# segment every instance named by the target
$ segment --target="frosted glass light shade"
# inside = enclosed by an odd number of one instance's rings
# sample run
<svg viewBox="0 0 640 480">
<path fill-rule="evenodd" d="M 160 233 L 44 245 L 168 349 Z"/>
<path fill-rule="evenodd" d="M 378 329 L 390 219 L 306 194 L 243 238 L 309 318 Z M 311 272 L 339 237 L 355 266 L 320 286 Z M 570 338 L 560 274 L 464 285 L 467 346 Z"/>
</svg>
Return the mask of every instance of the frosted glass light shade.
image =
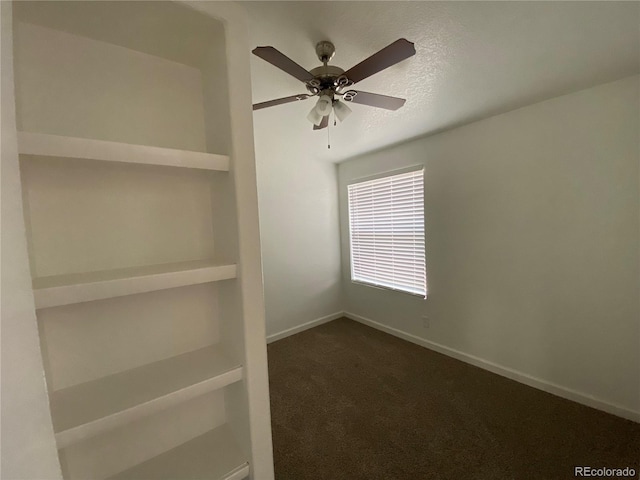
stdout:
<svg viewBox="0 0 640 480">
<path fill-rule="evenodd" d="M 333 106 L 334 107 L 334 111 L 337 118 L 340 122 L 344 121 L 344 119 L 352 113 L 352 111 L 345 103 L 338 101 L 336 101 Z"/>
<path fill-rule="evenodd" d="M 317 111 L 316 106 L 314 106 L 309 113 L 307 117 L 309 121 L 317 126 L 319 126 L 322 120 L 322 115 L 320 115 Z"/>
<path fill-rule="evenodd" d="M 326 95 L 322 95 L 319 99 L 315 107 L 316 110 L 319 115 L 324 116 L 328 115 L 331 111 L 332 103 L 332 99 Z"/>
</svg>

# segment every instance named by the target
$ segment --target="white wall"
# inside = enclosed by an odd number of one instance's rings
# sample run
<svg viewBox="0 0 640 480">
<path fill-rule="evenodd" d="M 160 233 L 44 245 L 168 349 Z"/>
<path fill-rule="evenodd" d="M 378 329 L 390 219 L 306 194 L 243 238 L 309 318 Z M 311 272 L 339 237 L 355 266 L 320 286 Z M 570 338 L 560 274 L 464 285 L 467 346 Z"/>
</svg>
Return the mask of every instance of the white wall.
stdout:
<svg viewBox="0 0 640 480">
<path fill-rule="evenodd" d="M 50 479 L 62 479 L 52 427 L 40 350 L 25 238 L 16 133 L 13 72 L 12 33 L 12 6 L 10 2 L 0 2 L 1 20 L 1 72 L 2 101 L 1 118 L 1 228 L 2 232 L 1 265 L 1 365 L 1 459 L 0 478 L 13 480 Z"/>
<path fill-rule="evenodd" d="M 119 46 L 37 25 L 19 22 L 15 26 L 16 58 L 16 94 L 18 101 L 18 130 L 63 135 L 200 151 L 206 150 L 201 72 L 195 68 Z M 89 97 L 94 99 L 89 106 L 81 100 Z M 154 79 L 153 88 L 149 87 L 149 78 Z M 121 98 L 130 99 L 124 106 Z"/>
<path fill-rule="evenodd" d="M 259 205 L 264 276 L 267 335 L 272 335 L 316 319 L 342 311 L 337 181 L 336 165 L 313 159 L 301 152 L 289 151 L 287 143 L 287 125 L 272 125 L 267 119 L 255 116 L 254 121 Z"/>
<path fill-rule="evenodd" d="M 254 133 L 264 277 L 267 335 L 273 335 L 343 310 L 342 305 L 337 177 L 337 165 L 318 159 L 317 153 L 326 151 L 327 131 L 312 132 L 312 126 L 305 118 L 310 106 L 301 104 L 281 106 L 254 112 Z M 268 44 L 273 37 L 273 28 L 260 14 L 260 9 L 245 4 L 249 17 L 250 48 Z M 268 84 L 269 98 L 277 98 L 304 91 L 304 85 L 282 72 L 281 82 Z M 256 72 L 252 63 L 252 79 L 254 93 L 265 86 L 264 77 Z M 252 56 L 252 62 L 264 61 Z M 254 97 L 254 102 L 266 99 Z"/>
<path fill-rule="evenodd" d="M 339 174 L 345 310 L 409 334 L 551 384 L 594 398 L 640 418 L 639 195 L 639 77 L 635 76 L 539 103 L 430 137 L 419 139 L 339 164 Z M 429 291 L 428 300 L 351 283 L 349 277 L 349 247 L 345 191 L 350 180 L 415 164 L 425 164 L 426 249 Z M 421 315 L 430 316 L 430 328 L 423 327 Z"/>
</svg>

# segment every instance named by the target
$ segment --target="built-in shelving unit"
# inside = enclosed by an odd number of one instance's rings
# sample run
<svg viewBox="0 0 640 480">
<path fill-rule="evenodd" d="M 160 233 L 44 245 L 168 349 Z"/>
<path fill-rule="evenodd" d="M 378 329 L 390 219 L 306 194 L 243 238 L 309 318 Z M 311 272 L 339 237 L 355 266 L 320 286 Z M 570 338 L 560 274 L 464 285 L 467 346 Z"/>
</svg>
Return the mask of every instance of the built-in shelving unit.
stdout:
<svg viewBox="0 0 640 480">
<path fill-rule="evenodd" d="M 64 479 L 201 480 L 273 480 L 255 171 L 252 141 L 249 68 L 244 15 L 234 4 L 211 2 L 98 2 L 36 1 L 13 3 L 13 23 L 17 136 L 27 249 L 55 442 Z"/>
<path fill-rule="evenodd" d="M 229 171 L 229 157 L 225 155 L 157 147 L 124 143 L 37 133 L 19 132 L 18 137 L 18 148 L 20 154 L 93 160 L 181 167 L 221 171 Z"/>
<path fill-rule="evenodd" d="M 110 429 L 118 427 L 208 392 L 222 388 L 242 379 L 242 365 L 232 360 L 218 347 L 208 347 L 164 360 L 53 392 L 50 399 L 54 428 L 59 449 Z"/>
<path fill-rule="evenodd" d="M 158 480 L 166 479 L 195 480 L 207 479 L 216 480 L 242 480 L 249 474 L 249 467 L 226 426 L 223 426 L 196 438 L 151 460 L 119 474 L 109 478 L 109 480 L 135 480 L 139 479 Z"/>
</svg>

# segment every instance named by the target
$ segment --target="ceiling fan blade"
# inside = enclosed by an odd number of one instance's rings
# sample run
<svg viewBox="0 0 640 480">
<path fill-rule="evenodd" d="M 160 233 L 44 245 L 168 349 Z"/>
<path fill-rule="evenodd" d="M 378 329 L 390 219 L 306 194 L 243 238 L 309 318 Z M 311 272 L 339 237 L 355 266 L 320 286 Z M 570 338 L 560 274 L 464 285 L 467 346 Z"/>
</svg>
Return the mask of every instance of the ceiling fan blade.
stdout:
<svg viewBox="0 0 640 480">
<path fill-rule="evenodd" d="M 351 97 L 351 100 L 347 100 L 343 98 L 345 101 L 369 106 L 391 110 L 397 110 L 405 104 L 406 100 L 401 98 L 366 92 L 360 91 L 356 91 L 356 95 Z"/>
<path fill-rule="evenodd" d="M 394 42 L 361 62 L 345 72 L 344 75 L 354 83 L 356 83 L 385 69 L 409 57 L 414 55 L 416 51 L 413 43 L 403 38 Z"/>
<path fill-rule="evenodd" d="M 259 103 L 253 105 L 253 111 L 257 110 L 278 105 L 292 102 L 305 99 L 311 96 L 307 94 L 300 94 L 281 98 Z"/>
<path fill-rule="evenodd" d="M 313 126 L 313 130 L 318 130 L 326 128 L 328 126 L 329 116 L 329 115 L 323 117 L 321 122 L 320 125 L 316 126 L 316 125 Z"/>
<path fill-rule="evenodd" d="M 315 78 L 313 75 L 302 67 L 276 49 L 270 46 L 256 47 L 252 52 L 252 53 L 303 82 L 307 82 Z"/>
</svg>

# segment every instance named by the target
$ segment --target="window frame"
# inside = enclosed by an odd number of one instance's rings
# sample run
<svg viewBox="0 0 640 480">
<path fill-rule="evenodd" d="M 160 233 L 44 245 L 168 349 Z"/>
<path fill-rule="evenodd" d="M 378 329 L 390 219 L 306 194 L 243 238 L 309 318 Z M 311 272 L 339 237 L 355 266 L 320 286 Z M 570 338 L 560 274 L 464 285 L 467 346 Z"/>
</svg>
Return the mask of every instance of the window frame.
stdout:
<svg viewBox="0 0 640 480">
<path fill-rule="evenodd" d="M 372 175 L 351 179 L 346 184 L 347 213 L 348 219 L 349 253 L 349 262 L 350 280 L 352 284 L 360 285 L 381 290 L 397 292 L 426 300 L 428 296 L 428 282 L 426 252 L 426 219 L 423 217 L 424 231 L 424 260 L 425 282 L 425 294 L 417 293 L 398 288 L 391 287 L 374 283 L 370 283 L 362 280 L 354 279 L 353 245 L 352 224 L 352 212 L 349 191 L 350 186 L 361 183 L 379 179 L 418 171 L 422 172 L 423 189 L 425 188 L 425 165 L 419 164 L 397 169 L 390 170 Z M 423 205 L 423 215 L 425 215 L 425 205 Z M 426 197 L 423 190 L 423 202 Z"/>
</svg>

